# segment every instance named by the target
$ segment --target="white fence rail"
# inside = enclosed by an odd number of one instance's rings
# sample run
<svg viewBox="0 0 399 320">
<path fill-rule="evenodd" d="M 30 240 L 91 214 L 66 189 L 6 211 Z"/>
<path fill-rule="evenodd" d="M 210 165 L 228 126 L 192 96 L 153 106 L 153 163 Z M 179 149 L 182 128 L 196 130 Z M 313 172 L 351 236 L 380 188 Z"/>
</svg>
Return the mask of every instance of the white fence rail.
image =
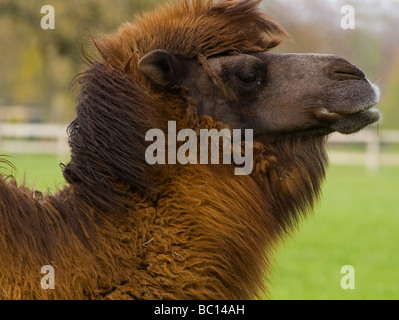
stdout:
<svg viewBox="0 0 399 320">
<path fill-rule="evenodd" d="M 47 153 L 52 154 L 56 153 L 60 157 L 65 158 L 69 153 L 69 147 L 67 141 L 66 125 L 58 124 L 20 124 L 0 123 L 0 154 L 5 153 Z M 341 145 L 361 144 L 365 146 L 365 152 L 340 151 L 334 150 L 329 152 L 331 163 L 342 164 L 350 164 L 365 165 L 369 170 L 373 172 L 377 171 L 380 165 L 399 165 L 399 153 L 380 153 L 381 144 L 386 144 L 399 145 L 399 131 L 391 130 L 380 130 L 378 133 L 374 130 L 370 129 L 368 130 L 363 130 L 356 134 L 352 135 L 332 134 L 328 141 L 330 146 Z"/>
<path fill-rule="evenodd" d="M 336 133 L 332 134 L 329 139 L 328 142 L 330 146 L 339 145 L 347 145 L 360 144 L 365 146 L 365 152 L 337 151 L 336 150 L 329 152 L 331 163 L 342 164 L 364 164 L 370 172 L 376 172 L 381 165 L 399 165 L 399 153 L 381 153 L 381 145 L 399 145 L 399 131 L 395 130 L 381 130 L 378 132 L 372 129 L 366 129 L 352 135 L 344 135 Z"/>
<path fill-rule="evenodd" d="M 63 158 L 69 154 L 69 149 L 66 129 L 68 125 L 56 124 L 26 123 L 22 124 L 0 123 L 0 153 L 34 153 L 55 154 Z"/>
</svg>

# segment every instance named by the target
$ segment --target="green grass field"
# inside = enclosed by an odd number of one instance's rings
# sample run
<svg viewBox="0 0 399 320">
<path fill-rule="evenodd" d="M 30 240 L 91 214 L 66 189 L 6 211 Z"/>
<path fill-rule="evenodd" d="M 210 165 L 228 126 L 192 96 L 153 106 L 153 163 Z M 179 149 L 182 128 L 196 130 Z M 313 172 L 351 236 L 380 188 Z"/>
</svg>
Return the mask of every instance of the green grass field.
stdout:
<svg viewBox="0 0 399 320">
<path fill-rule="evenodd" d="M 281 245 L 276 254 L 271 277 L 272 285 L 270 295 L 270 299 L 399 299 L 399 167 L 383 167 L 377 175 L 369 175 L 363 167 L 334 166 L 329 168 L 323 190 L 323 195 L 313 214 L 304 221 L 299 229 Z M 12 172 L 18 181 L 26 180 L 26 184 L 40 190 L 54 190 L 62 186 L 63 180 L 59 163 L 67 161 L 50 155 L 15 155 L 10 158 L 17 168 L 17 172 Z M 343 265 L 352 265 L 355 271 L 355 289 L 342 290 L 340 283 L 343 276 L 340 272 Z"/>
<path fill-rule="evenodd" d="M 30 155 L 22 154 L 12 154 L 4 158 L 10 162 L 15 166 L 16 170 L 13 170 L 7 167 L 0 172 L 4 175 L 12 174 L 19 183 L 24 182 L 29 187 L 33 187 L 37 190 L 44 191 L 53 191 L 62 187 L 64 180 L 62 175 L 62 171 L 60 167 L 60 163 L 67 163 L 68 159 L 60 159 L 54 155 L 28 154 Z"/>
<path fill-rule="evenodd" d="M 327 180 L 323 189 L 323 195 L 313 215 L 303 223 L 299 231 L 281 247 L 276 255 L 272 280 L 271 299 L 399 299 L 399 167 L 383 167 L 377 175 L 369 175 L 363 167 L 349 167 L 335 166 L 328 169 Z M 341 279 L 345 274 L 339 273 L 343 265 L 352 265 L 355 271 L 355 289 L 343 290 L 340 285 Z"/>
</svg>

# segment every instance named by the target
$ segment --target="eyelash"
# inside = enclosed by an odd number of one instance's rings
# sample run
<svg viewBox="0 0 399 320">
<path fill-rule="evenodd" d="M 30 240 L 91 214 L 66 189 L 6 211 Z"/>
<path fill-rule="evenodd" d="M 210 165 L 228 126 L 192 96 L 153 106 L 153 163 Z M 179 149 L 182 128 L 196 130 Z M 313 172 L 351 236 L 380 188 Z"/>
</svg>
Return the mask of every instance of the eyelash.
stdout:
<svg viewBox="0 0 399 320">
<path fill-rule="evenodd" d="M 254 83 L 259 81 L 260 77 L 258 74 L 254 74 L 253 80 L 252 78 L 252 74 L 250 78 L 251 80 L 249 81 L 244 81 L 248 79 L 243 80 L 243 77 L 237 76 L 241 84 L 242 83 L 244 85 L 252 85 Z"/>
</svg>

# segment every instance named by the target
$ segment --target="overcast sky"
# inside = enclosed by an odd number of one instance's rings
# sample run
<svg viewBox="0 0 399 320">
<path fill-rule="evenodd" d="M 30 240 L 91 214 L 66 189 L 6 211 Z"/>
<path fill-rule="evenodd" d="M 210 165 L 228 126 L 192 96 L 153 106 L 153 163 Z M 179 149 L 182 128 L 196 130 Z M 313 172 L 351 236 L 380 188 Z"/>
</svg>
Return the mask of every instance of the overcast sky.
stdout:
<svg viewBox="0 0 399 320">
<path fill-rule="evenodd" d="M 297 20 L 306 22 L 327 23 L 334 25 L 338 28 L 340 27 L 340 21 L 343 16 L 341 12 L 341 8 L 346 5 L 350 5 L 354 7 L 355 11 L 356 27 L 369 29 L 370 31 L 383 32 L 388 29 L 397 31 L 399 39 L 399 0 L 294 0 L 269 0 L 264 2 L 265 9 L 273 15 L 278 20 L 284 19 L 285 16 L 289 21 L 294 16 Z"/>
</svg>

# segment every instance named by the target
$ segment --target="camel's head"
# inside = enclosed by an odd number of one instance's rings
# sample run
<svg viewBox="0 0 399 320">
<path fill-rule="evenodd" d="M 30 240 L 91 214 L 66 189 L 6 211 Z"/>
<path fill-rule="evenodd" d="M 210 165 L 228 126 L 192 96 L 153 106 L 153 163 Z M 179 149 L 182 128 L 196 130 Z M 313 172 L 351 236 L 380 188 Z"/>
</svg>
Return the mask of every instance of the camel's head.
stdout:
<svg viewBox="0 0 399 320">
<path fill-rule="evenodd" d="M 107 63 L 131 73 L 148 87 L 150 80 L 157 93 L 153 95 L 177 92 L 172 88 L 185 87 L 188 95 L 195 100 L 199 115 L 207 115 L 236 129 L 248 128 L 253 129 L 255 135 L 271 136 L 270 133 L 294 133 L 309 132 L 327 134 L 336 131 L 343 133 L 353 133 L 378 120 L 381 114 L 373 107 L 379 99 L 379 90 L 367 80 L 363 72 L 342 58 L 332 55 L 308 54 L 273 54 L 268 52 L 289 36 L 286 31 L 259 7 L 261 0 L 182 0 L 146 15 L 137 18 L 134 23 L 124 25 L 116 35 L 106 37 L 96 45 Z M 177 120 L 170 118 L 164 120 Z"/>
<path fill-rule="evenodd" d="M 196 102 L 200 115 L 210 115 L 214 120 L 224 122 L 232 128 L 242 129 L 247 128 L 253 129 L 255 137 L 272 133 L 298 133 L 307 132 L 326 134 L 336 131 L 347 134 L 355 132 L 380 119 L 380 112 L 373 107 L 379 100 L 379 89 L 367 80 L 363 72 L 343 58 L 333 55 L 309 54 L 276 54 L 259 52 L 247 54 L 221 55 L 210 57 L 203 63 L 182 58 L 165 50 L 154 50 L 141 59 L 139 67 L 155 84 L 166 89 L 176 86 L 183 86 L 189 89 L 188 93 Z"/>
</svg>

